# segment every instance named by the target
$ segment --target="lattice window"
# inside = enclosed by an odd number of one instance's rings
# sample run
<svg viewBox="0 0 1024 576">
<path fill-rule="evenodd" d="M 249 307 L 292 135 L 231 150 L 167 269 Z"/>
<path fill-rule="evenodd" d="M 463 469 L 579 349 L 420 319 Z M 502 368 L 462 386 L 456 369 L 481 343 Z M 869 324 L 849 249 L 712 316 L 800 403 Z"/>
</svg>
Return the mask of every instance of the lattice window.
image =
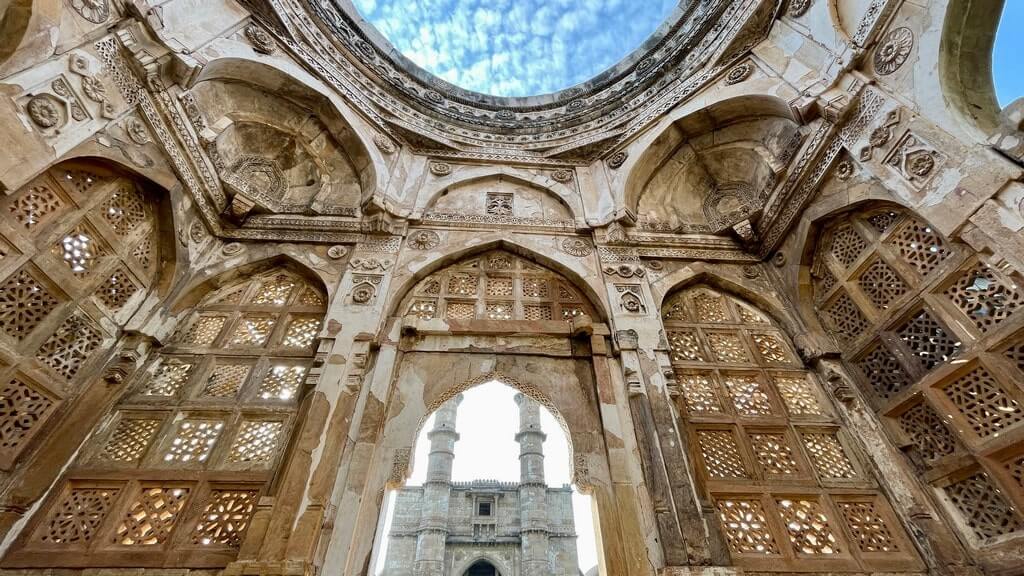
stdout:
<svg viewBox="0 0 1024 576">
<path fill-rule="evenodd" d="M 283 430 L 283 423 L 272 421 L 248 421 L 243 423 L 229 453 L 228 460 L 233 463 L 261 464 L 270 462 L 274 456 L 280 435 Z"/>
<path fill-rule="evenodd" d="M 132 184 L 126 184 L 112 194 L 107 201 L 101 204 L 101 213 L 114 231 L 120 236 L 126 236 L 148 220 L 149 214 L 146 206 L 147 201 L 140 191 Z"/>
<path fill-rule="evenodd" d="M 710 376 L 705 374 L 687 374 L 677 373 L 676 377 L 686 403 L 688 412 L 692 414 L 709 413 L 723 413 L 722 407 Z"/>
<path fill-rule="evenodd" d="M 803 433 L 802 437 L 805 448 L 818 473 L 822 478 L 835 479 L 845 479 L 857 476 L 856 470 L 847 456 L 843 447 L 837 436 L 832 433 Z"/>
<path fill-rule="evenodd" d="M 889 400 L 910 386 L 912 382 L 906 370 L 885 346 L 884 344 L 879 343 L 866 355 L 857 364 L 865 378 L 870 384 L 876 396 L 883 400 Z"/>
<path fill-rule="evenodd" d="M 745 346 L 740 336 L 735 333 L 709 333 L 706 338 L 716 360 L 720 362 L 731 363 L 744 363 L 749 362 L 749 357 Z"/>
<path fill-rule="evenodd" d="M 39 540 L 46 543 L 68 546 L 83 546 L 92 540 L 101 524 L 108 514 L 121 489 L 99 487 L 93 488 L 83 487 L 70 489 L 52 511 L 39 536 Z"/>
<path fill-rule="evenodd" d="M 790 475 L 800 473 L 799 466 L 795 460 L 787 440 L 784 434 L 754 433 L 750 435 L 750 442 L 755 456 L 766 474 L 773 475 Z"/>
<path fill-rule="evenodd" d="M 776 375 L 773 380 L 791 416 L 816 416 L 824 413 L 815 390 L 815 385 L 804 376 L 782 376 Z"/>
<path fill-rule="evenodd" d="M 830 524 L 830 520 L 820 503 L 810 500 L 781 499 L 776 502 L 794 549 L 798 554 L 811 555 L 824 555 L 839 554 L 841 550 Z"/>
<path fill-rule="evenodd" d="M 222 364 L 218 363 L 209 376 L 201 394 L 208 397 L 223 398 L 234 398 L 243 385 L 251 370 L 251 364 Z"/>
<path fill-rule="evenodd" d="M 267 343 L 277 319 L 271 316 L 259 315 L 245 315 L 240 319 L 229 340 L 229 345 L 237 347 L 262 347 Z"/>
<path fill-rule="evenodd" d="M 673 360 L 682 361 L 703 361 L 704 357 L 697 339 L 696 333 L 691 331 L 674 331 L 668 334 L 668 338 Z"/>
<path fill-rule="evenodd" d="M 933 462 L 944 456 L 954 453 L 957 449 L 958 443 L 955 436 L 951 433 L 942 419 L 929 405 L 922 402 L 915 405 L 901 414 L 896 420 L 907 439 L 915 445 L 926 462 Z"/>
<path fill-rule="evenodd" d="M 116 271 L 100 284 L 96 291 L 96 295 L 107 308 L 113 311 L 119 310 L 138 292 L 139 288 L 126 269 L 122 268 Z"/>
<path fill-rule="evenodd" d="M 760 502 L 756 500 L 743 500 L 719 499 L 718 504 L 719 515 L 730 548 L 734 553 L 743 554 L 779 554 L 767 520 L 766 515 Z"/>
<path fill-rule="evenodd" d="M 219 546 L 238 549 L 256 507 L 258 492 L 254 490 L 214 490 L 210 495 L 192 535 L 192 543 L 204 546 Z"/>
<path fill-rule="evenodd" d="M 103 336 L 90 320 L 79 314 L 74 314 L 66 319 L 36 352 L 36 358 L 65 378 L 70 380 L 74 377 L 89 358 L 91 353 L 99 347 L 103 340 Z"/>
<path fill-rule="evenodd" d="M 78 226 L 64 235 L 55 247 L 54 252 L 74 274 L 81 276 L 85 275 L 94 268 L 98 259 L 105 256 L 107 252 L 98 239 L 96 234 L 83 226 Z"/>
<path fill-rule="evenodd" d="M 21 378 L 15 377 L 10 379 L 0 392 L 0 457 L 8 461 L 13 461 L 31 438 L 35 435 L 50 416 L 56 405 L 54 398 Z"/>
<path fill-rule="evenodd" d="M 44 284 L 39 281 L 26 269 L 22 268 L 8 278 L 0 287 L 0 327 L 7 335 L 21 341 L 55 309 L 59 301 Z"/>
<path fill-rule="evenodd" d="M 960 341 L 954 338 L 926 311 L 921 311 L 895 332 L 906 345 L 924 368 L 928 370 L 947 362 L 957 354 L 961 346 Z"/>
<path fill-rule="evenodd" d="M 296 280 L 290 276 L 286 275 L 277 275 L 262 282 L 258 288 L 252 299 L 252 304 L 263 305 L 282 306 L 286 304 L 293 291 L 297 284 Z"/>
<path fill-rule="evenodd" d="M 305 378 L 307 370 L 305 366 L 277 364 L 269 368 L 258 389 L 258 396 L 263 399 L 274 400 L 291 400 L 295 397 Z"/>
<path fill-rule="evenodd" d="M 700 431 L 697 436 L 703 456 L 704 463 L 709 475 L 714 478 L 744 478 L 748 477 L 733 433 L 728 431 Z"/>
<path fill-rule="evenodd" d="M 497 250 L 463 260 L 419 282 L 413 289 L 403 308 L 409 314 L 426 319 L 442 316 L 448 320 L 473 320 L 510 321 L 525 320 L 536 321 L 561 320 L 568 321 L 583 315 L 593 316 L 593 310 L 564 281 L 558 274 L 506 252 Z M 439 300 L 425 300 L 423 296 L 438 296 Z M 443 311 L 438 311 L 437 306 L 443 306 Z"/>
<path fill-rule="evenodd" d="M 783 364 L 790 363 L 792 359 L 785 345 L 780 338 L 773 334 L 765 333 L 752 333 L 751 336 L 755 348 L 764 362 L 770 363 Z"/>
<path fill-rule="evenodd" d="M 1002 322 L 1021 306 L 1022 296 L 1016 285 L 1004 282 L 991 267 L 982 264 L 978 264 L 958 279 L 945 293 L 961 311 L 973 320 L 981 330 L 988 330 Z"/>
<path fill-rule="evenodd" d="M 907 293 L 908 287 L 899 275 L 882 260 L 878 259 L 871 264 L 858 279 L 858 283 L 862 291 L 872 302 L 878 308 L 883 310 L 888 309 L 890 303 Z"/>
<path fill-rule="evenodd" d="M 8 206 L 10 212 L 16 221 L 23 225 L 27 230 L 31 230 L 44 221 L 64 210 L 68 204 L 54 189 L 46 185 L 36 185 L 28 188 L 17 196 Z"/>
<path fill-rule="evenodd" d="M 107 461 L 130 464 L 139 462 L 151 444 L 162 423 L 159 419 L 143 417 L 126 417 L 121 418 L 97 458 Z"/>
<path fill-rule="evenodd" d="M 221 421 L 198 420 L 189 419 L 181 422 L 177 425 L 177 429 L 162 457 L 165 462 L 172 463 L 184 463 L 203 462 L 208 458 L 222 431 L 224 425 Z"/>
<path fill-rule="evenodd" d="M 227 320 L 226 316 L 218 315 L 201 315 L 195 319 L 181 338 L 179 339 L 182 343 L 203 346 L 207 346 L 213 344 L 221 332 Z"/>
<path fill-rule="evenodd" d="M 758 377 L 745 375 L 732 375 L 724 376 L 724 382 L 738 414 L 748 416 L 764 416 L 771 415 L 773 411 L 769 397 Z"/>
<path fill-rule="evenodd" d="M 862 502 L 840 502 L 839 508 L 843 518 L 861 551 L 870 553 L 899 551 L 900 547 L 892 532 L 889 528 L 886 520 L 882 517 L 873 501 L 864 501 Z"/>
<path fill-rule="evenodd" d="M 926 276 L 936 269 L 943 260 L 949 256 L 950 252 L 940 235 L 930 226 L 912 217 L 908 217 L 905 223 L 889 237 L 888 243 L 895 247 L 901 257 L 918 271 L 922 276 Z"/>
<path fill-rule="evenodd" d="M 161 365 L 156 373 L 151 379 L 141 394 L 148 396 L 175 396 L 184 386 L 187 382 L 193 368 L 193 364 L 176 361 L 170 361 Z"/>
<path fill-rule="evenodd" d="M 858 232 L 850 225 L 844 225 L 836 228 L 833 233 L 829 250 L 834 258 L 845 267 L 850 267 L 868 247 L 868 245 Z"/>
<path fill-rule="evenodd" d="M 317 317 L 307 317 L 303 318 L 294 318 L 288 325 L 282 343 L 284 346 L 292 348 L 305 348 L 311 346 L 313 342 L 319 333 L 321 320 Z"/>
<path fill-rule="evenodd" d="M 975 433 L 982 438 L 1001 433 L 1010 426 L 1024 419 L 1024 412 L 1017 401 L 1005 391 L 988 370 L 983 367 L 978 367 L 943 388 L 945 394 L 968 422 Z"/>
<path fill-rule="evenodd" d="M 870 323 L 846 292 L 841 293 L 822 309 L 826 319 L 832 330 L 832 334 L 842 343 L 848 343 L 854 341 L 869 330 Z"/>
<path fill-rule="evenodd" d="M 689 447 L 720 516 L 722 529 L 738 564 L 754 571 L 848 570 L 855 564 L 866 572 L 891 566 L 890 560 L 911 561 L 915 551 L 893 544 L 904 536 L 899 525 L 886 524 L 878 512 L 885 503 L 868 474 L 856 464 L 839 438 L 843 426 L 819 389 L 816 377 L 802 369 L 791 342 L 762 311 L 706 286 L 697 286 L 669 296 L 663 304 L 662 317 L 682 416 L 693 440 Z M 849 516 L 834 517 L 842 502 L 867 502 L 879 508 L 849 508 Z M 764 555 L 777 555 L 769 564 L 755 557 Z M 792 545 L 783 547 L 777 544 L 788 538 Z M 854 259 L 859 262 L 865 258 L 866 249 Z M 814 564 L 800 564 L 812 557 Z"/>
<path fill-rule="evenodd" d="M 887 211 L 878 212 L 868 217 L 867 221 L 879 234 L 883 233 L 891 227 L 896 222 L 901 218 L 900 214 L 891 210 L 885 210 Z"/>
<path fill-rule="evenodd" d="M 1024 522 L 1002 492 L 985 473 L 978 473 L 945 487 L 945 491 L 951 502 L 957 509 L 965 521 L 979 538 L 990 538 L 1010 533 L 1024 527 Z"/>
<path fill-rule="evenodd" d="M 143 489 L 132 502 L 120 525 L 116 528 L 114 543 L 123 546 L 153 546 L 165 544 L 169 539 L 176 522 L 183 509 L 190 492 L 188 488 L 172 488 L 155 487 Z"/>
</svg>

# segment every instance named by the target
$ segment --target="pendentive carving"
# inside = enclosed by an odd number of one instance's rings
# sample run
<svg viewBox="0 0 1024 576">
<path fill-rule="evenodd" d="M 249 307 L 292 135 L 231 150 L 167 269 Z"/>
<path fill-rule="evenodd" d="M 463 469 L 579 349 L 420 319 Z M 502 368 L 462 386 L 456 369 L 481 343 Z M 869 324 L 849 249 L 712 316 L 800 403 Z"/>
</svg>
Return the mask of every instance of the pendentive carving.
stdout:
<svg viewBox="0 0 1024 576">
<path fill-rule="evenodd" d="M 564 169 L 562 170 L 557 170 L 553 172 L 551 178 L 557 182 L 565 184 L 573 180 L 573 171 L 568 169 Z"/>
<path fill-rule="evenodd" d="M 380 133 L 376 133 L 373 140 L 375 145 L 380 151 L 386 154 L 393 154 L 396 150 L 396 146 L 393 140 L 385 135 Z"/>
<path fill-rule="evenodd" d="M 134 117 L 130 117 L 125 120 L 123 126 L 124 130 L 132 141 L 139 145 L 143 145 L 148 144 L 151 140 L 147 129 L 141 120 Z"/>
<path fill-rule="evenodd" d="M 747 79 L 752 74 L 753 70 L 752 64 L 748 62 L 744 62 L 732 68 L 727 75 L 725 81 L 726 85 L 732 85 L 737 84 Z"/>
<path fill-rule="evenodd" d="M 442 162 L 431 162 L 429 165 L 429 169 L 432 174 L 438 177 L 443 177 L 451 174 L 452 168 L 450 164 Z"/>
<path fill-rule="evenodd" d="M 345 257 L 348 253 L 348 248 L 342 245 L 335 245 L 328 248 L 327 253 L 328 257 L 332 259 L 337 260 Z"/>
<path fill-rule="evenodd" d="M 628 158 L 628 152 L 624 150 L 615 153 L 606 160 L 608 166 L 613 169 L 617 169 L 621 167 L 625 162 Z"/>
<path fill-rule="evenodd" d="M 71 7 L 83 18 L 93 23 L 99 24 L 105 22 L 109 17 L 110 13 L 108 0 L 70 0 Z"/>
<path fill-rule="evenodd" d="M 874 54 L 873 62 L 876 72 L 881 75 L 888 75 L 893 73 L 901 67 L 908 59 L 914 43 L 914 34 L 908 27 L 899 27 L 888 32 L 881 40 Z"/>
<path fill-rule="evenodd" d="M 856 169 L 852 161 L 848 160 L 842 160 L 837 166 L 835 172 L 837 179 L 844 182 L 852 178 L 856 171 Z"/>
</svg>

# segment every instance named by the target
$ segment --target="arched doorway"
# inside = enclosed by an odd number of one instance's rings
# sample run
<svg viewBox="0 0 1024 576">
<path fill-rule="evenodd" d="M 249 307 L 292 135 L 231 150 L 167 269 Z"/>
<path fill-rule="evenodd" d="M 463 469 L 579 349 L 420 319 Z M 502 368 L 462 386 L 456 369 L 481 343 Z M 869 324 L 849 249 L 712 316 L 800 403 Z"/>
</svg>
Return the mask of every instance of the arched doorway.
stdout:
<svg viewBox="0 0 1024 576">
<path fill-rule="evenodd" d="M 499 576 L 499 574 L 494 566 L 485 560 L 480 560 L 475 563 L 465 572 L 465 576 Z"/>
</svg>

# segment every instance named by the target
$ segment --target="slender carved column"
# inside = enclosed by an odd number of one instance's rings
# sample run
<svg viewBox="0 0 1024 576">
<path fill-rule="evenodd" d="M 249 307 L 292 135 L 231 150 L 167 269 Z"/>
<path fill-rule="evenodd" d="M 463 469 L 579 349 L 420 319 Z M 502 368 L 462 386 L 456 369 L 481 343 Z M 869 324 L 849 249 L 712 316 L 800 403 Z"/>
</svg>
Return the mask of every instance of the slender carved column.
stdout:
<svg viewBox="0 0 1024 576">
<path fill-rule="evenodd" d="M 521 512 L 522 542 L 522 576 L 548 576 L 552 569 L 548 554 L 549 542 L 547 510 L 547 487 L 544 476 L 544 465 L 543 444 L 547 436 L 541 431 L 539 405 L 531 399 L 521 394 L 516 394 L 515 400 L 519 407 L 520 428 L 515 440 L 520 444 L 520 463 L 521 473 L 519 489 L 519 499 Z"/>
<path fill-rule="evenodd" d="M 422 508 L 420 524 L 418 532 L 413 572 L 414 576 L 444 576 L 445 545 L 448 533 L 449 504 L 455 443 L 459 438 L 456 428 L 457 409 L 463 397 L 459 395 L 441 406 L 437 411 L 434 427 L 428 434 L 431 445 L 428 461 L 427 477 L 423 487 Z"/>
</svg>

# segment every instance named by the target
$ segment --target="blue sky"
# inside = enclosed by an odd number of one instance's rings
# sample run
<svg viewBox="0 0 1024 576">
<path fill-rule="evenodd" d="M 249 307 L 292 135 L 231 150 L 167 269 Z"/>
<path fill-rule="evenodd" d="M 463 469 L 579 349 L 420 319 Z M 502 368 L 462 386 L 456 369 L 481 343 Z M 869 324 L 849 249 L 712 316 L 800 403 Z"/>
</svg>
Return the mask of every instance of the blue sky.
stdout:
<svg viewBox="0 0 1024 576">
<path fill-rule="evenodd" d="M 1021 56 L 1024 51 L 1024 0 L 1006 0 L 1004 11 L 997 34 L 993 58 L 993 72 L 997 96 L 1000 106 L 1004 107 L 1016 99 L 1024 95 L 1024 67 L 1021 63 Z"/>
<path fill-rule="evenodd" d="M 502 96 L 520 96 L 550 93 L 587 80 L 615 64 L 646 40 L 668 16 L 679 0 L 352 0 L 359 12 L 413 62 L 453 84 L 475 91 Z"/>
</svg>

